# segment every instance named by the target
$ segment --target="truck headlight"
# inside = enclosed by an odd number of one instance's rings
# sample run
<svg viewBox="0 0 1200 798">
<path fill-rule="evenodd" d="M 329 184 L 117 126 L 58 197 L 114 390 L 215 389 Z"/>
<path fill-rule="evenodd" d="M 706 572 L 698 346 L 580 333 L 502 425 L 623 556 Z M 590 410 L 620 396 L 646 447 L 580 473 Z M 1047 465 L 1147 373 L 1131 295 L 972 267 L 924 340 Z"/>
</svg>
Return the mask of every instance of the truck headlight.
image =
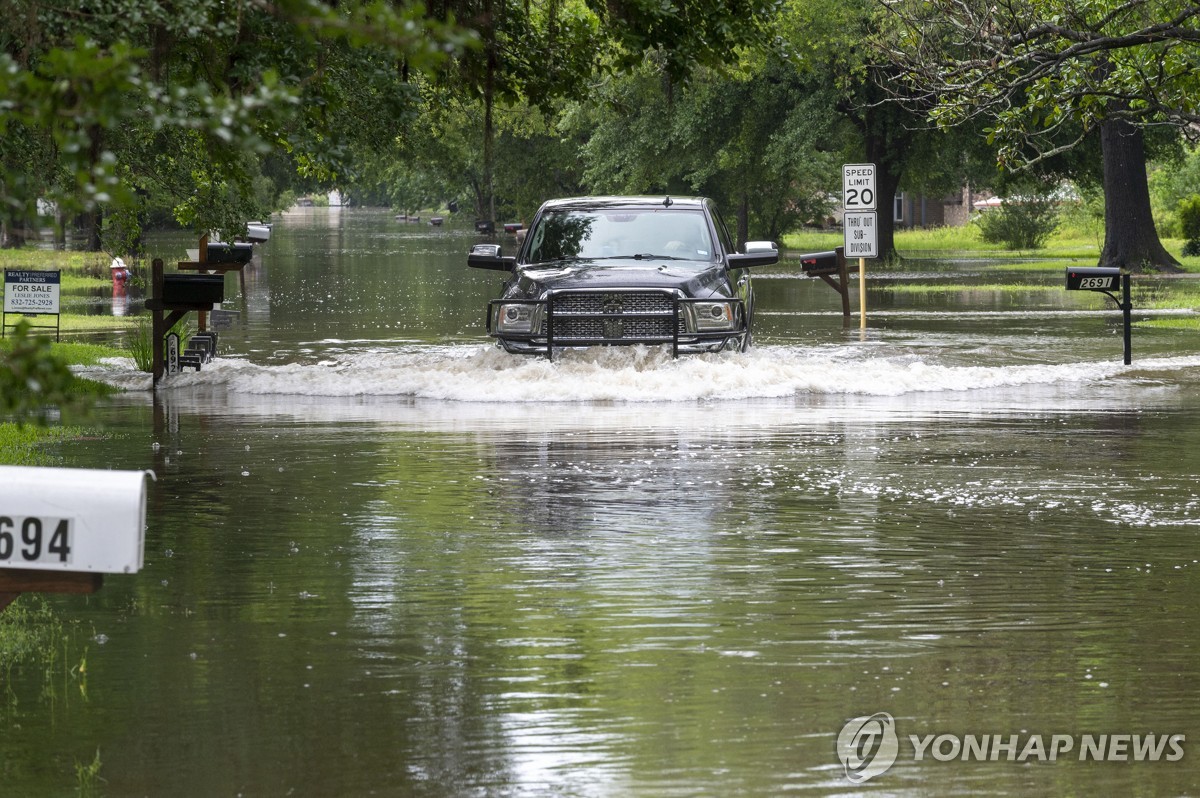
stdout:
<svg viewBox="0 0 1200 798">
<path fill-rule="evenodd" d="M 729 302 L 703 302 L 693 304 L 693 310 L 697 332 L 734 329 L 737 321 L 734 305 Z"/>
<path fill-rule="evenodd" d="M 524 304 L 503 304 L 498 307 L 497 318 L 497 328 L 498 332 L 519 333 L 532 333 L 536 306 Z"/>
</svg>

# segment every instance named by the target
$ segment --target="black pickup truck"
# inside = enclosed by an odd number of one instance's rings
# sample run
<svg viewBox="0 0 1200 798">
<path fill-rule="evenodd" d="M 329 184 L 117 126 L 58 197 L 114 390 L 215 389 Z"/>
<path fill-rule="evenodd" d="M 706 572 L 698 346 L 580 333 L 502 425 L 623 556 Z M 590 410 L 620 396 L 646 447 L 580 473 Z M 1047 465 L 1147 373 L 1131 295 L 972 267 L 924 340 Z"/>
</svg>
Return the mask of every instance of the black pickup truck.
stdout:
<svg viewBox="0 0 1200 798">
<path fill-rule="evenodd" d="M 749 348 L 754 305 L 749 268 L 776 263 L 779 255 L 772 242 L 748 242 L 744 252 L 738 252 L 711 200 L 704 198 L 640 197 L 595 197 L 552 200 L 541 206 L 515 256 L 503 256 L 500 244 L 476 244 L 468 258 L 468 266 L 510 272 L 501 297 L 488 303 L 487 330 L 507 352 L 553 356 L 554 348 L 636 344 L 671 345 L 673 354 Z"/>
</svg>

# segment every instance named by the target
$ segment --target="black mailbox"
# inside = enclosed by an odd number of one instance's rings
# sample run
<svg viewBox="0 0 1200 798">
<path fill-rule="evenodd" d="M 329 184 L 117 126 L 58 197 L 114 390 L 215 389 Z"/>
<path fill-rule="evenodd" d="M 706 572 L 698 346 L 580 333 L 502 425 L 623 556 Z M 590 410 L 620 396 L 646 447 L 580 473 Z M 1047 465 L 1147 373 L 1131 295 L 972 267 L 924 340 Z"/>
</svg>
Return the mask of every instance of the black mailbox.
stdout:
<svg viewBox="0 0 1200 798">
<path fill-rule="evenodd" d="M 477 220 L 475 223 L 475 229 L 477 233 L 484 234 L 492 234 L 495 230 L 495 226 L 493 221 L 483 220 Z"/>
<path fill-rule="evenodd" d="M 210 306 L 223 301 L 224 289 L 224 275 L 172 273 L 163 275 L 163 294 L 161 298 L 163 305 L 167 307 L 190 306 Z"/>
<path fill-rule="evenodd" d="M 253 255 L 253 246 L 249 243 L 235 243 L 231 244 L 217 243 L 210 243 L 207 247 L 207 263 L 214 264 L 236 264 L 243 265 L 248 264 Z"/>
<path fill-rule="evenodd" d="M 1079 268 L 1067 268 L 1066 273 L 1066 290 L 1086 290 L 1109 291 L 1120 289 L 1121 270 L 1117 268 L 1105 267 L 1083 267 Z"/>
<path fill-rule="evenodd" d="M 836 250 L 816 253 L 804 254 L 800 256 L 802 270 L 806 275 L 813 276 L 824 274 L 833 274 L 839 272 L 838 256 Z"/>
</svg>

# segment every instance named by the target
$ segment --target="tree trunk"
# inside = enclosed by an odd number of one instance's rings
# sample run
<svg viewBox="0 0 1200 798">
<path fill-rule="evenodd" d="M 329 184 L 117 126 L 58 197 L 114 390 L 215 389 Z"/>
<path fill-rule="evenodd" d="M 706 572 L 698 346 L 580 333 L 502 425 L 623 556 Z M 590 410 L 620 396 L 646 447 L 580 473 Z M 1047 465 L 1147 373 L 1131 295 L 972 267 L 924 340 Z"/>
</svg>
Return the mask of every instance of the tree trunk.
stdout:
<svg viewBox="0 0 1200 798">
<path fill-rule="evenodd" d="M 737 229 L 736 235 L 737 239 L 736 244 L 738 251 L 743 251 L 749 235 L 749 193 L 743 188 L 738 205 L 736 225 Z"/>
<path fill-rule="evenodd" d="M 102 241 L 101 237 L 103 222 L 103 211 L 98 207 L 84 214 L 85 224 L 85 236 L 86 238 L 85 249 L 91 252 L 99 252 L 102 248 Z"/>
<path fill-rule="evenodd" d="M 895 152 L 888 146 L 884 137 L 868 134 L 865 138 L 867 161 L 875 164 L 877 197 L 876 202 L 878 247 L 879 259 L 883 261 L 896 261 L 900 259 L 895 247 L 894 199 L 899 187 L 903 169 L 902 154 Z"/>
<path fill-rule="evenodd" d="M 485 43 L 486 56 L 484 90 L 483 172 L 483 183 L 485 220 L 496 222 L 494 187 L 494 127 L 493 114 L 495 98 L 495 80 L 498 64 L 496 33 L 496 21 L 493 16 L 493 3 L 486 0 L 484 10 L 486 20 Z"/>
<path fill-rule="evenodd" d="M 1132 272 L 1153 271 L 1176 272 L 1182 271 L 1177 260 L 1166 251 L 1158 236 L 1152 215 L 1148 187 L 1143 136 L 1142 130 L 1121 119 L 1109 119 L 1102 122 L 1100 130 L 1103 162 L 1103 177 L 1105 201 L 1105 241 L 1099 262 L 1101 266 L 1125 268 Z"/>
</svg>

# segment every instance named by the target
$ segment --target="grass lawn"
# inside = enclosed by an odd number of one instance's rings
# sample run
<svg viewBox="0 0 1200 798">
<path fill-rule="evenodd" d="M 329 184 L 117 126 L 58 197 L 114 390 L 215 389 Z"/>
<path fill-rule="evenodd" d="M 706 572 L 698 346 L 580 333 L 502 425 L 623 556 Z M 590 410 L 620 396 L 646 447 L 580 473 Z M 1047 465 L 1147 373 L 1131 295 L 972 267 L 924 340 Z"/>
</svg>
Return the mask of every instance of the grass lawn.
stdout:
<svg viewBox="0 0 1200 798">
<path fill-rule="evenodd" d="M 1063 268 L 1069 260 L 1075 265 L 1094 265 L 1100 255 L 1102 240 L 1092 232 L 1067 227 L 1051 236 L 1043 248 L 1032 250 L 1007 250 L 983 241 L 975 224 L 961 227 L 898 230 L 895 236 L 897 249 L 901 255 L 929 257 L 940 253 L 946 256 L 968 254 L 977 256 L 985 255 L 989 258 L 1018 260 L 1022 262 L 988 267 L 1018 271 L 1054 270 Z M 782 242 L 784 247 L 793 252 L 809 252 L 829 250 L 844 244 L 841 231 L 803 230 L 785 235 Z M 1200 272 L 1200 256 L 1185 257 L 1181 254 L 1185 240 L 1165 238 L 1161 242 L 1188 272 Z M 1024 261 L 1031 258 L 1036 259 L 1033 263 Z"/>
</svg>

